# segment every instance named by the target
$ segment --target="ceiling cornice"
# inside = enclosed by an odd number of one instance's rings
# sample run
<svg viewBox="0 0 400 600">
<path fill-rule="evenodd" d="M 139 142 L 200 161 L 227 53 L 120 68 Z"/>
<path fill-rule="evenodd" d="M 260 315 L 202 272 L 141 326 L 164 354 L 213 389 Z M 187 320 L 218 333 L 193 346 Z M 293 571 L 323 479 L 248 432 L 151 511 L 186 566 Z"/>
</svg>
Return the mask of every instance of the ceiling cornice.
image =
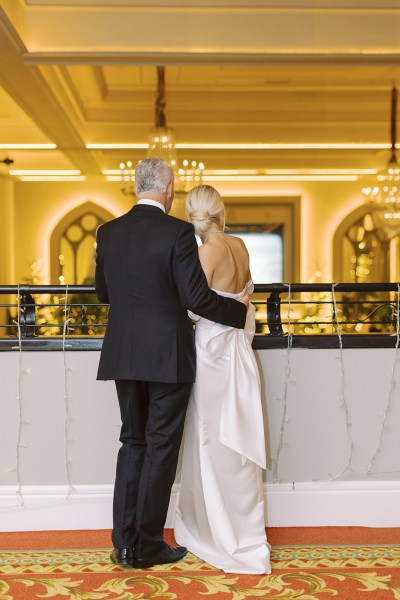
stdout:
<svg viewBox="0 0 400 600">
<path fill-rule="evenodd" d="M 311 7 L 308 12 L 298 3 L 297 7 L 288 8 L 259 6 L 252 9 L 244 2 L 239 6 L 200 6 L 187 2 L 184 6 L 168 3 L 156 6 L 152 4 L 116 6 L 112 4 L 100 6 L 50 5 L 27 7 L 25 18 L 25 43 L 32 59 L 47 56 L 56 61 L 84 57 L 94 60 L 100 56 L 103 61 L 127 61 L 141 58 L 147 64 L 166 53 L 166 60 L 186 61 L 243 62 L 250 64 L 273 64 L 281 60 L 302 60 L 304 64 L 320 64 L 321 58 L 332 54 L 332 60 L 348 60 L 348 56 L 356 61 L 365 56 L 377 61 L 383 56 L 399 55 L 400 5 L 393 7 L 360 7 L 351 9 Z"/>
<path fill-rule="evenodd" d="M 199 65 L 274 66 L 278 65 L 293 66 L 347 66 L 387 66 L 400 65 L 400 51 L 389 52 L 363 53 L 359 52 L 337 53 L 234 53 L 190 52 L 40 52 L 25 52 L 23 58 L 26 65 L 44 65 L 48 64 L 57 65 L 161 65 L 170 66 L 177 65 Z"/>
<path fill-rule="evenodd" d="M 30 7 L 88 7 L 125 8 L 205 8 L 209 10 L 222 8 L 227 10 L 236 8 L 243 9 L 243 0 L 144 0 L 25 0 L 25 6 Z M 246 10 L 289 10 L 310 11 L 333 10 L 340 11 L 351 10 L 364 11 L 371 10 L 378 11 L 399 9 L 397 0 L 386 0 L 378 6 L 376 0 L 339 0 L 297 0 L 250 0 L 246 5 Z"/>
</svg>

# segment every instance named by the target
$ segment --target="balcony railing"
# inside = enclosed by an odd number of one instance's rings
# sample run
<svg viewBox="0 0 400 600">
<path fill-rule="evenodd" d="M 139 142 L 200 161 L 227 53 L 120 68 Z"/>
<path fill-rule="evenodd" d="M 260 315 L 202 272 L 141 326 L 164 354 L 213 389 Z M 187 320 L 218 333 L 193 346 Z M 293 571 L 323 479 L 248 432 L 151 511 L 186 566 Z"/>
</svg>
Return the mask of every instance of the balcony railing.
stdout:
<svg viewBox="0 0 400 600">
<path fill-rule="evenodd" d="M 400 288 L 398 283 L 333 284 L 327 283 L 311 284 L 256 284 L 252 300 L 256 307 L 256 334 L 253 344 L 254 348 L 295 347 L 355 347 L 392 347 L 398 342 L 399 330 L 399 310 Z M 94 286 L 75 285 L 67 286 L 35 285 L 0 285 L 0 351 L 16 347 L 16 341 L 26 349 L 99 349 L 107 325 L 108 305 L 99 303 L 94 292 Z"/>
</svg>

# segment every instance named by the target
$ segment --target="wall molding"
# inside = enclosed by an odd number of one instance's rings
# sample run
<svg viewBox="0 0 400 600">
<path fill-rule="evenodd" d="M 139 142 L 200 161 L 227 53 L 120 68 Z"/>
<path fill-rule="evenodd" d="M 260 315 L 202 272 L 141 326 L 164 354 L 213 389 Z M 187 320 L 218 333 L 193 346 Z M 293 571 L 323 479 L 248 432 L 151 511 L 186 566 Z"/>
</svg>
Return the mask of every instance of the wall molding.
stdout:
<svg viewBox="0 0 400 600">
<path fill-rule="evenodd" d="M 359 52 L 294 52 L 247 52 L 243 53 L 227 52 L 184 52 L 152 52 L 128 51 L 124 52 L 114 51 L 103 52 L 79 51 L 57 51 L 27 52 L 23 54 L 24 64 L 28 66 L 47 65 L 143 65 L 155 66 L 162 64 L 167 66 L 186 65 L 210 65 L 227 66 L 231 65 L 246 66 L 366 66 L 387 66 L 398 65 L 400 58 L 400 53 L 394 48 L 387 50 L 371 51 L 363 54 Z"/>
<path fill-rule="evenodd" d="M 400 527 L 400 481 L 338 481 L 334 482 L 317 482 L 270 484 L 263 485 L 266 502 L 266 525 L 270 527 L 362 526 L 369 527 Z M 67 499 L 69 489 L 65 486 L 24 486 L 21 491 L 24 504 L 20 506 L 17 486 L 0 486 L 0 519 L 2 531 L 21 531 L 99 529 L 109 529 L 112 525 L 112 498 L 113 486 L 109 484 L 103 485 L 77 485 Z M 166 526 L 173 527 L 173 516 L 179 492 L 179 484 L 174 484 L 172 491 Z"/>
</svg>

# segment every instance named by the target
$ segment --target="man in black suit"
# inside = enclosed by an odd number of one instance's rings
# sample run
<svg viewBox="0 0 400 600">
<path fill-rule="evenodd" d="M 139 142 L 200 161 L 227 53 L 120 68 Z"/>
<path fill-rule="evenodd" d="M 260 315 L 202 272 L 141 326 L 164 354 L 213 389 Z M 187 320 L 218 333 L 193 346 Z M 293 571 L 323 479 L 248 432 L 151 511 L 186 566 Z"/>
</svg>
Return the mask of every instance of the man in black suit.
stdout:
<svg viewBox="0 0 400 600">
<path fill-rule="evenodd" d="M 154 158 L 141 161 L 135 171 L 137 203 L 128 213 L 101 226 L 97 235 L 96 292 L 100 301 L 110 304 L 108 324 L 103 344 L 97 379 L 115 380 L 122 421 L 114 494 L 112 539 L 114 548 L 110 558 L 116 564 L 141 568 L 180 560 L 188 551 L 182 547 L 173 548 L 163 541 L 163 533 L 182 435 L 186 410 L 195 373 L 194 331 L 187 310 L 229 326 L 243 328 L 246 316 L 246 304 L 219 296 L 209 289 L 198 258 L 198 250 L 192 225 L 168 215 L 173 199 L 174 173 L 168 162 Z"/>
</svg>

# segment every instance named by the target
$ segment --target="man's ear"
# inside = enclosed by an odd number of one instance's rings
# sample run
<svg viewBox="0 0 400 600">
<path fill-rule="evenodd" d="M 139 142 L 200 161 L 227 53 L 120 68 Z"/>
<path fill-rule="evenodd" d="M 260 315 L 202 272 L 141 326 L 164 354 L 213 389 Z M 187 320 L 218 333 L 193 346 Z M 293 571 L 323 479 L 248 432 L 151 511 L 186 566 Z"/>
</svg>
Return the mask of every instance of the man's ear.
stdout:
<svg viewBox="0 0 400 600">
<path fill-rule="evenodd" d="M 168 199 L 170 199 L 172 197 L 173 193 L 173 183 L 172 181 L 168 183 L 166 190 L 166 194 Z"/>
</svg>

